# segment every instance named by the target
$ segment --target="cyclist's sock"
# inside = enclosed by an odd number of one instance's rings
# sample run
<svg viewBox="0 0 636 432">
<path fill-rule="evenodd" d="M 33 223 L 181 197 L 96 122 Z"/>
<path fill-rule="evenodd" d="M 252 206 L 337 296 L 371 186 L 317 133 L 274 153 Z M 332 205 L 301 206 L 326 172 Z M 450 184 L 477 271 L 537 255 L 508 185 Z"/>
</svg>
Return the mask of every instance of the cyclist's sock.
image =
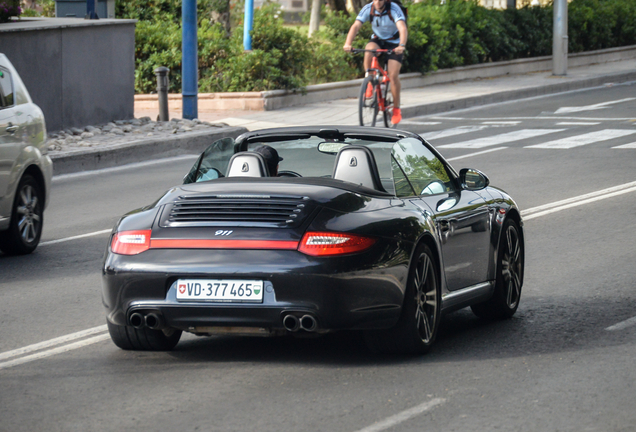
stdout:
<svg viewBox="0 0 636 432">
<path fill-rule="evenodd" d="M 401 110 L 400 108 L 395 108 L 394 107 L 391 121 L 394 125 L 399 123 L 402 119 Z"/>
<path fill-rule="evenodd" d="M 373 87 L 371 83 L 368 83 L 368 84 L 365 95 L 366 98 L 371 98 L 373 95 Z"/>
</svg>

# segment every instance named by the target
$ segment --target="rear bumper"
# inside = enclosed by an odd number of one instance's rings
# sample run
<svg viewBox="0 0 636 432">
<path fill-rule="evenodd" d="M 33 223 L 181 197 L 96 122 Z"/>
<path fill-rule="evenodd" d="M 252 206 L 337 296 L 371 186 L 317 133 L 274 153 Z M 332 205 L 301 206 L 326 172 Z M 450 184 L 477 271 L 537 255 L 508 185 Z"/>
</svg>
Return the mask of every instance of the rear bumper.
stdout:
<svg viewBox="0 0 636 432">
<path fill-rule="evenodd" d="M 386 328 L 394 325 L 400 315 L 408 271 L 408 256 L 404 254 L 396 259 L 396 254 L 387 254 L 385 248 L 375 248 L 369 252 L 335 258 L 313 258 L 296 251 L 230 250 L 219 251 L 201 250 L 151 250 L 136 256 L 107 255 L 103 271 L 103 300 L 109 321 L 118 325 L 130 325 L 130 315 L 136 312 L 144 314 L 152 312 L 159 313 L 167 326 L 195 332 L 197 327 L 254 327 L 276 330 L 284 330 L 283 317 L 289 313 L 300 316 L 307 313 L 315 317 L 320 330 Z M 252 279 L 264 281 L 263 303 L 184 302 L 176 299 L 176 281 L 180 278 Z"/>
</svg>

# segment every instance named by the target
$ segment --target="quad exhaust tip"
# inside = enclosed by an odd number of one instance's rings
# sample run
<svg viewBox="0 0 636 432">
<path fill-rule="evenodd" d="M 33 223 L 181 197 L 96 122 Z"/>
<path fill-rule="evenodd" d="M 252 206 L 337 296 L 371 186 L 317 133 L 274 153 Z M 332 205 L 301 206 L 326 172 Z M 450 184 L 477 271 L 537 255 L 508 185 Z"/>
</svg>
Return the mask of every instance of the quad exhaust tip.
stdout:
<svg viewBox="0 0 636 432">
<path fill-rule="evenodd" d="M 144 316 L 140 313 L 132 313 L 130 317 L 130 323 L 134 328 L 139 329 L 143 328 L 145 325 L 145 320 Z"/>
<path fill-rule="evenodd" d="M 289 314 L 290 315 L 286 315 L 283 319 L 283 325 L 285 329 L 291 332 L 295 332 L 296 331 L 300 328 L 300 324 L 299 320 L 296 316 Z"/>
<path fill-rule="evenodd" d="M 317 328 L 317 322 L 315 318 L 313 316 L 309 315 L 304 315 L 300 320 L 300 328 L 306 331 L 311 332 L 315 331 Z"/>
<path fill-rule="evenodd" d="M 287 314 L 283 319 L 283 325 L 286 330 L 291 332 L 295 332 L 301 329 L 308 332 L 315 332 L 318 328 L 318 324 L 316 319 L 314 316 L 307 314 L 304 315 L 300 318 L 292 314 Z"/>
<path fill-rule="evenodd" d="M 131 326 L 137 329 L 141 329 L 145 327 L 154 330 L 159 330 L 165 327 L 164 321 L 161 314 L 153 312 L 146 314 L 140 312 L 135 312 L 130 315 L 129 321 Z"/>
</svg>

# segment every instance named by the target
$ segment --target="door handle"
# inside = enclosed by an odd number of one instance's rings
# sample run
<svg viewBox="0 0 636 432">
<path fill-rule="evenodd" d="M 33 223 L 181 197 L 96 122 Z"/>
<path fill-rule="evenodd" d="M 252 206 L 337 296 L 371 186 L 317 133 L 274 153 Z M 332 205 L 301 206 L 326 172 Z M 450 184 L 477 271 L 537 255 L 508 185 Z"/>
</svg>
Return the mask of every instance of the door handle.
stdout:
<svg viewBox="0 0 636 432">
<path fill-rule="evenodd" d="M 7 133 L 13 134 L 17 131 L 19 127 L 16 125 L 10 125 L 5 129 Z"/>
</svg>

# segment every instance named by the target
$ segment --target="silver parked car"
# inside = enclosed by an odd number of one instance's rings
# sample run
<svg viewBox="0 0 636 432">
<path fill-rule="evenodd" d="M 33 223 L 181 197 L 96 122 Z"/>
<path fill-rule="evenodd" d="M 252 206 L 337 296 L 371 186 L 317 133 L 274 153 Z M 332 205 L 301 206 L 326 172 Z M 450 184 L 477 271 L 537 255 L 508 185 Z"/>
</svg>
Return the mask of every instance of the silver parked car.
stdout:
<svg viewBox="0 0 636 432">
<path fill-rule="evenodd" d="M 6 254 L 27 254 L 35 250 L 40 240 L 43 224 L 43 212 L 48 203 L 52 173 L 52 162 L 47 153 L 46 142 L 46 130 L 44 116 L 40 108 L 33 103 L 27 90 L 14 67 L 4 54 L 0 54 L 0 249 Z"/>
</svg>

